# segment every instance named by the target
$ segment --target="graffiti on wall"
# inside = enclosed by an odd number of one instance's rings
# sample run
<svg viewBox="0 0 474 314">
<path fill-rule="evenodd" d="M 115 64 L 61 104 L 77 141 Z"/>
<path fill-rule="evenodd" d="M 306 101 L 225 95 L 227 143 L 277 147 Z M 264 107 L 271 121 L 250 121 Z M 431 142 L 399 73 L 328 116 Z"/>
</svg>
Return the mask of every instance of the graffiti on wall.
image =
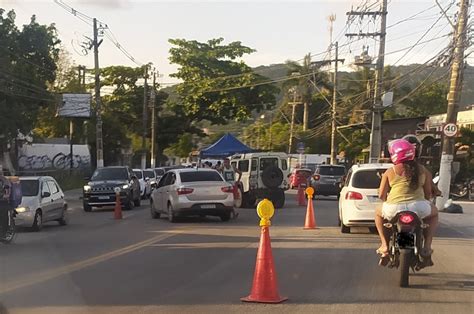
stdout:
<svg viewBox="0 0 474 314">
<path fill-rule="evenodd" d="M 70 146 L 66 144 L 33 144 L 29 145 L 25 145 L 19 150 L 18 165 L 21 170 L 63 170 L 71 168 L 71 161 Z M 73 145 L 72 168 L 77 169 L 86 169 L 91 167 L 90 153 L 87 145 Z"/>
</svg>

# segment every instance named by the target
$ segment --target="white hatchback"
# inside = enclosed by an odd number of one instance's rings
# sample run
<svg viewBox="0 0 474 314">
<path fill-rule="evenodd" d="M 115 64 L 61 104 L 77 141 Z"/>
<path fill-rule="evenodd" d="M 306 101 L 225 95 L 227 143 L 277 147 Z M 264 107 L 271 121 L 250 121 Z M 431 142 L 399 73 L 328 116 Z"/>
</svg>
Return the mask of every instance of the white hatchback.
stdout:
<svg viewBox="0 0 474 314">
<path fill-rule="evenodd" d="M 340 193 L 339 206 L 339 222 L 342 233 L 349 233 L 351 227 L 369 227 L 371 231 L 375 231 L 375 209 L 383 204 L 378 195 L 378 190 L 383 173 L 393 165 L 391 164 L 361 164 L 352 166 L 347 175 Z"/>
</svg>

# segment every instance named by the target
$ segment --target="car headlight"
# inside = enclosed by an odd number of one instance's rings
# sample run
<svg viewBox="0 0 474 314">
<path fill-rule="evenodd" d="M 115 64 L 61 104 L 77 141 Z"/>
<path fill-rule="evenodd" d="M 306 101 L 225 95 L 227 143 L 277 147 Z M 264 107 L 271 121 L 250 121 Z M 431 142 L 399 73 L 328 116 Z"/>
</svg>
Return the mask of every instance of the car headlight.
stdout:
<svg viewBox="0 0 474 314">
<path fill-rule="evenodd" d="M 30 208 L 26 206 L 24 207 L 20 207 L 16 208 L 16 212 L 18 213 L 22 213 L 30 211 Z"/>
<path fill-rule="evenodd" d="M 130 185 L 128 184 L 126 184 L 120 187 L 125 190 L 130 188 Z"/>
<path fill-rule="evenodd" d="M 89 192 L 91 189 L 92 188 L 88 185 L 87 185 L 83 187 L 84 192 Z"/>
</svg>

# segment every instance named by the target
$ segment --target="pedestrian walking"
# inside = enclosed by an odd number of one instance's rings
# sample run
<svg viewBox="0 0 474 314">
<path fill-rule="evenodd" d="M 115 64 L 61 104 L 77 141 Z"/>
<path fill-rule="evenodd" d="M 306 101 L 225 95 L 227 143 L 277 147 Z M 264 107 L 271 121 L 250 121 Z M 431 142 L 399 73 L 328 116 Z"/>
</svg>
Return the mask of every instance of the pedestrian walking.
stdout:
<svg viewBox="0 0 474 314">
<path fill-rule="evenodd" d="M 233 185 L 234 189 L 234 196 L 235 198 L 237 194 L 237 190 L 241 179 L 242 173 L 241 171 L 230 164 L 230 160 L 227 158 L 225 158 L 221 170 L 221 172 L 223 176 L 225 181 L 230 183 Z M 232 212 L 233 218 L 237 218 L 238 214 L 233 207 Z M 235 179 L 237 173 L 239 175 L 238 176 L 237 180 Z"/>
</svg>

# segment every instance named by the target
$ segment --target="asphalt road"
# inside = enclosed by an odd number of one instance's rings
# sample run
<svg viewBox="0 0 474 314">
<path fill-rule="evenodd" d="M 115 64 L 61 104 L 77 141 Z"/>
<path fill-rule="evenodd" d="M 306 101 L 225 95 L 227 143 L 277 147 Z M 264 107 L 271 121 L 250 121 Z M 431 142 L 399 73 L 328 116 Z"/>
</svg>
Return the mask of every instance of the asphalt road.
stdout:
<svg viewBox="0 0 474 314">
<path fill-rule="evenodd" d="M 240 298 L 248 295 L 251 287 L 260 232 L 256 210 L 242 209 L 238 218 L 225 223 L 213 218 L 185 219 L 173 225 L 165 219 L 152 220 L 147 205 L 124 213 L 123 221 L 114 221 L 112 211 L 105 210 L 88 213 L 82 212 L 77 194 L 72 193 L 69 202 L 71 206 L 71 224 L 63 227 L 53 223 L 48 223 L 40 233 L 21 231 L 13 244 L 0 246 L 0 313 L 224 313 L 262 312 L 285 313 L 331 312 L 338 313 L 419 313 L 474 313 L 474 247 L 474 204 L 464 203 L 465 214 L 441 214 L 441 225 L 434 243 L 434 267 L 411 276 L 411 288 L 398 288 L 397 283 L 397 271 L 379 267 L 375 250 L 378 246 L 377 237 L 364 228 L 342 235 L 337 226 L 337 204 L 335 199 L 319 199 L 314 202 L 318 229 L 314 230 L 302 230 L 306 208 L 296 206 L 294 192 L 289 192 L 286 208 L 276 211 L 270 231 L 280 293 L 290 298 L 286 303 L 276 305 L 240 303 Z"/>
</svg>

